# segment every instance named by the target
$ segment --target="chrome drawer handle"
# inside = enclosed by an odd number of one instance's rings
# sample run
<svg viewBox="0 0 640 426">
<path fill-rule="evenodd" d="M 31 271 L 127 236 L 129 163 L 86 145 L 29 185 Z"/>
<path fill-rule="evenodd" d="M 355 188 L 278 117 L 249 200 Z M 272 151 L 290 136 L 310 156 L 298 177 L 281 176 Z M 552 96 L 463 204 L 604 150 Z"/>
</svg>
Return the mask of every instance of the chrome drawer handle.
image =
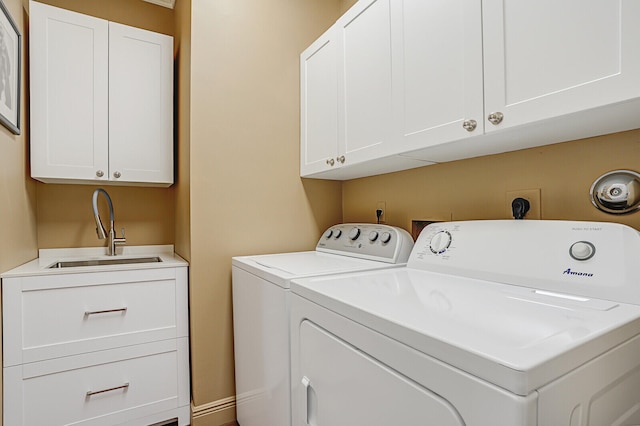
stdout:
<svg viewBox="0 0 640 426">
<path fill-rule="evenodd" d="M 123 308 L 112 309 L 108 310 L 90 311 L 85 311 L 83 316 L 87 317 L 91 315 L 102 314 L 121 312 L 126 313 L 127 309 L 127 307 L 123 307 Z"/>
<path fill-rule="evenodd" d="M 89 397 L 93 395 L 99 394 L 107 392 L 114 391 L 122 389 L 126 390 L 130 385 L 128 381 L 127 383 L 123 384 L 123 385 L 110 388 L 96 391 L 90 391 L 92 390 L 87 391 L 86 396 Z"/>
</svg>

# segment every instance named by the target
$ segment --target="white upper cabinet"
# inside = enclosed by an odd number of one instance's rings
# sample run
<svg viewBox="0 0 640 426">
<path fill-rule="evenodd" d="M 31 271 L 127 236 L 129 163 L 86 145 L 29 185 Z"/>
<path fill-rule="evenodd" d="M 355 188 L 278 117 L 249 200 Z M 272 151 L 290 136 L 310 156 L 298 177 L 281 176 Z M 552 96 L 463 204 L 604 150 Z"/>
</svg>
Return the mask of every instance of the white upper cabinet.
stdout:
<svg viewBox="0 0 640 426">
<path fill-rule="evenodd" d="M 633 0 L 569 0 L 562 1 L 540 0 L 533 2 L 509 2 L 502 0 L 483 0 L 485 80 L 485 110 L 487 114 L 502 113 L 503 121 L 496 125 L 486 124 L 486 132 L 543 120 L 640 97 L 640 2 Z"/>
<path fill-rule="evenodd" d="M 397 151 L 392 138 L 392 61 L 391 38 L 391 0 L 361 0 L 350 9 L 326 32 L 301 54 L 301 175 L 334 179 L 349 179 L 375 170 L 378 174 L 431 164 L 420 160 L 399 157 L 381 160 Z"/>
<path fill-rule="evenodd" d="M 94 179 L 98 170 L 108 173 L 109 156 L 108 145 L 108 22 L 103 20 L 37 3 L 30 2 L 30 89 L 31 169 L 33 178 Z"/>
<path fill-rule="evenodd" d="M 477 0 L 399 0 L 392 2 L 393 95 L 393 121 L 396 152 L 403 152 L 469 137 L 483 132 L 482 30 L 481 21 L 481 3 Z"/>
<path fill-rule="evenodd" d="M 429 164 L 521 149 L 638 128 L 640 112 L 640 13 L 640 0 L 505 1 L 499 0 L 359 0 L 328 32 L 336 40 L 338 115 L 337 159 L 345 161 L 321 172 L 301 170 L 301 176 L 338 179 L 357 178 Z M 307 110 L 306 123 L 314 122 L 313 114 Z M 425 163 L 409 163 L 409 159 Z"/>
<path fill-rule="evenodd" d="M 339 163 L 356 162 L 377 157 L 384 153 L 389 143 L 389 127 L 391 111 L 391 50 L 390 27 L 390 0 L 368 0 L 359 2 L 340 18 L 335 26 L 339 32 L 338 39 L 342 48 L 339 59 L 340 77 L 338 81 L 339 111 L 341 117 L 339 130 L 340 134 Z"/>
<path fill-rule="evenodd" d="M 109 103 L 110 177 L 131 182 L 173 183 L 173 39 L 168 36 L 110 22 L 109 27 Z"/>
<path fill-rule="evenodd" d="M 333 27 L 302 53 L 300 65 L 301 89 L 301 175 L 312 174 L 336 166 L 338 154 L 338 137 L 337 52 L 337 42 Z"/>
<path fill-rule="evenodd" d="M 31 177 L 44 182 L 63 183 L 104 183 L 147 186 L 170 186 L 173 181 L 173 39 L 168 36 L 134 28 L 31 1 L 30 6 L 30 49 Z"/>
</svg>

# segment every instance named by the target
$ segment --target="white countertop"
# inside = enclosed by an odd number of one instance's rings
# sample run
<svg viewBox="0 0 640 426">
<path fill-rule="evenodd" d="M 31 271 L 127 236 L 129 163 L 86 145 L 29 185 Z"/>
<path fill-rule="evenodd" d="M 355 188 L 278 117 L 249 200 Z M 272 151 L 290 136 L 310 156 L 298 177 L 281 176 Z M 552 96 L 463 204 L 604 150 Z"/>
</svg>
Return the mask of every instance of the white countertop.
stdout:
<svg viewBox="0 0 640 426">
<path fill-rule="evenodd" d="M 11 277 L 96 272 L 123 270 L 167 268 L 184 266 L 188 266 L 187 262 L 179 256 L 175 254 L 173 245 L 152 245 L 148 246 L 129 246 L 119 247 L 117 256 L 108 256 L 106 247 L 68 248 L 54 249 L 40 249 L 38 258 L 3 273 L 0 277 L 5 278 Z M 160 257 L 162 262 L 80 266 L 61 268 L 48 268 L 53 264 L 60 261 L 95 260 L 151 257 Z"/>
</svg>

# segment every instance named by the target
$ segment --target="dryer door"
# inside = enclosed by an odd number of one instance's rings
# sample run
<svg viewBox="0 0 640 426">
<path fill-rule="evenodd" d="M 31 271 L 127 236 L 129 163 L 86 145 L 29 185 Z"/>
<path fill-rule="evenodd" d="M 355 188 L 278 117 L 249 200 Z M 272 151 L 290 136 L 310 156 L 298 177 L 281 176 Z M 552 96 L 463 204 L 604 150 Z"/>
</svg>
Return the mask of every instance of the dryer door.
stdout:
<svg viewBox="0 0 640 426">
<path fill-rule="evenodd" d="M 446 400 L 424 388 L 307 320 L 300 324 L 300 378 L 303 385 L 300 389 L 307 394 L 298 400 L 303 402 L 294 408 L 294 426 L 342 426 L 365 425 L 370 426 L 413 425 L 463 426 L 464 422 L 454 407 Z"/>
</svg>

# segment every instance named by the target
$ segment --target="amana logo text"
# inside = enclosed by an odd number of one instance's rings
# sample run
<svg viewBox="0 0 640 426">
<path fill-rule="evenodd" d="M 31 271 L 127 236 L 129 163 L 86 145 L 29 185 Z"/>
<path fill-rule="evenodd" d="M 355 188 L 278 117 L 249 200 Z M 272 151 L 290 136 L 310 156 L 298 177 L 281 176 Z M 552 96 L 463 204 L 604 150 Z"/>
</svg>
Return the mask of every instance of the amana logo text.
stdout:
<svg viewBox="0 0 640 426">
<path fill-rule="evenodd" d="M 567 268 L 563 273 L 564 275 L 568 275 L 583 276 L 591 277 L 594 275 L 593 273 L 581 272 L 572 271 L 570 268 Z"/>
</svg>

